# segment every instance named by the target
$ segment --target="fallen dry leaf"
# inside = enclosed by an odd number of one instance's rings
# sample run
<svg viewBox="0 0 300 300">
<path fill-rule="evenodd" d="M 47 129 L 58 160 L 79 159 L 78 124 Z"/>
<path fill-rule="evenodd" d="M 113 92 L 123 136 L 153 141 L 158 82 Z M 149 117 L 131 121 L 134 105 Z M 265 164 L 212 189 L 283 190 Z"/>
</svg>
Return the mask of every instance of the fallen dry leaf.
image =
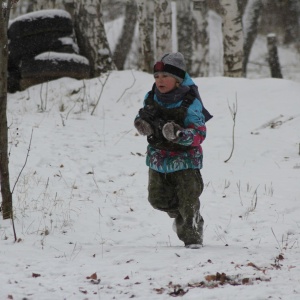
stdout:
<svg viewBox="0 0 300 300">
<path fill-rule="evenodd" d="M 96 279 L 98 278 L 96 273 L 93 273 L 92 275 L 85 277 L 88 279 L 98 280 Z"/>
</svg>

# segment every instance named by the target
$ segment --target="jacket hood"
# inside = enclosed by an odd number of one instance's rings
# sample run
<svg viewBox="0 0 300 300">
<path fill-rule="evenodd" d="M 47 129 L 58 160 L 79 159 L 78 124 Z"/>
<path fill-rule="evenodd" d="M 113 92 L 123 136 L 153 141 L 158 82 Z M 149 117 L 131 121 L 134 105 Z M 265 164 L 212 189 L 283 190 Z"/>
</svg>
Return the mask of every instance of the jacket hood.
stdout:
<svg viewBox="0 0 300 300">
<path fill-rule="evenodd" d="M 185 77 L 182 83 L 181 84 L 181 85 L 186 86 L 191 86 L 196 84 L 194 82 L 188 73 L 186 71 Z"/>
</svg>

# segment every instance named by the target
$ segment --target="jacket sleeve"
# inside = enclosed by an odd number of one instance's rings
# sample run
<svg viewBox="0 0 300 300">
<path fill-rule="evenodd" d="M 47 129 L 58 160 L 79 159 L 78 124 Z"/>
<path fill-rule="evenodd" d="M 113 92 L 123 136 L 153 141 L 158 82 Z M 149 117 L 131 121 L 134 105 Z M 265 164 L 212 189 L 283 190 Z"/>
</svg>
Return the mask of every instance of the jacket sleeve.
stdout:
<svg viewBox="0 0 300 300">
<path fill-rule="evenodd" d="M 184 127 L 181 131 L 181 133 L 175 141 L 176 143 L 187 146 L 192 146 L 196 147 L 200 145 L 204 140 L 206 136 L 206 131 L 205 120 L 204 116 L 202 112 L 202 106 L 201 102 L 196 98 L 193 103 L 189 106 L 186 117 L 184 121 Z"/>
<path fill-rule="evenodd" d="M 143 107 L 145 107 L 145 102 L 148 96 L 149 92 L 145 95 L 145 97 L 143 103 Z M 140 118 L 139 114 L 137 114 L 135 118 L 134 122 L 139 118 Z"/>
</svg>

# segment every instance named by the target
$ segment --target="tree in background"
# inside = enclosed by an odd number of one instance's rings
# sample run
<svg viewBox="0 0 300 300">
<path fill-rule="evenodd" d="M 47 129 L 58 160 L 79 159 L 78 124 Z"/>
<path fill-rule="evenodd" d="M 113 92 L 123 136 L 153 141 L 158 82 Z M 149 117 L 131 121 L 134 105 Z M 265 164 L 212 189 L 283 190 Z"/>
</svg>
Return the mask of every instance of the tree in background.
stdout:
<svg viewBox="0 0 300 300">
<path fill-rule="evenodd" d="M 193 62 L 192 57 L 193 56 L 192 41 L 193 32 L 194 32 L 192 15 L 191 8 L 191 0 L 186 0 L 184 1 L 180 0 L 176 0 L 176 10 L 177 36 L 178 51 L 184 55 L 187 68 L 190 73 Z"/>
<path fill-rule="evenodd" d="M 91 77 L 96 77 L 105 72 L 116 69 L 112 59 L 112 56 L 107 38 L 102 17 L 101 4 L 101 0 L 82 0 L 78 1 L 75 1 L 75 5 L 76 9 L 74 19 L 74 24 L 77 41 L 81 54 L 89 59 L 91 67 Z"/>
<path fill-rule="evenodd" d="M 153 43 L 153 22 L 149 24 L 149 20 L 148 16 L 152 13 L 153 16 L 154 11 L 147 0 L 136 0 L 137 2 L 138 11 L 139 31 L 140 53 L 139 62 L 139 66 L 142 71 L 150 73 L 153 71 L 153 65 L 154 61 L 153 48 L 154 50 Z"/>
<path fill-rule="evenodd" d="M 270 33 L 274 33 L 278 36 L 278 40 L 282 43 L 287 45 L 291 43 L 296 43 L 300 46 L 300 0 L 264 0 L 263 3 L 262 18 L 260 26 L 260 33 L 266 35 Z"/>
<path fill-rule="evenodd" d="M 254 42 L 257 36 L 259 23 L 259 18 L 261 13 L 262 7 L 262 1 L 260 0 L 249 0 L 248 4 L 245 10 L 243 21 L 244 44 L 243 49 L 244 49 L 243 66 L 243 74 L 245 78 L 246 76 L 247 70 L 247 66 L 251 50 Z"/>
<path fill-rule="evenodd" d="M 137 20 L 137 6 L 135 0 L 127 0 L 126 2 L 124 22 L 121 34 L 115 49 L 113 56 L 113 60 L 118 70 L 123 70 L 126 59 L 130 51 L 134 35 L 136 22 Z"/>
<path fill-rule="evenodd" d="M 207 1 L 197 1 L 193 0 L 192 3 L 193 4 L 192 11 L 192 27 L 193 29 L 191 37 L 192 43 L 192 65 L 189 72 L 193 76 L 197 77 L 202 76 L 200 77 L 205 77 L 209 75 L 209 45 L 208 22 L 208 10 Z"/>
<path fill-rule="evenodd" d="M 3 219 L 8 219 L 13 217 L 12 199 L 12 195 L 10 187 L 9 169 L 8 146 L 8 137 L 7 116 L 6 112 L 7 108 L 7 79 L 8 71 L 7 73 L 8 59 L 8 43 L 7 32 L 10 9 L 13 1 L 9 0 L 6 1 L 0 0 L 0 181 L 2 201 L 1 208 L 2 206 L 2 211 Z"/>
<path fill-rule="evenodd" d="M 222 17 L 223 23 L 222 27 L 223 37 L 223 65 L 224 69 L 223 72 L 224 76 L 233 77 L 242 77 L 243 73 L 243 36 L 241 15 L 240 14 L 237 3 L 237 0 L 219 0 L 222 7 Z"/>
<path fill-rule="evenodd" d="M 156 27 L 156 59 L 161 58 L 164 54 L 168 52 L 172 52 L 172 19 L 171 0 L 155 0 L 155 7 Z"/>
</svg>

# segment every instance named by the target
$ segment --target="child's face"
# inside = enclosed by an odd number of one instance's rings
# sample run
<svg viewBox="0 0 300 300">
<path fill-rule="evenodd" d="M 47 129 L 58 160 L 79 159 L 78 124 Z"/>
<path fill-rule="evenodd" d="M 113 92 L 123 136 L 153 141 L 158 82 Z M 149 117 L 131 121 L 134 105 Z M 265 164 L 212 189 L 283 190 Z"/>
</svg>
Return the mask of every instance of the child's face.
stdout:
<svg viewBox="0 0 300 300">
<path fill-rule="evenodd" d="M 159 73 L 155 75 L 155 80 L 156 86 L 161 93 L 167 93 L 176 88 L 177 86 L 177 81 L 175 78 L 164 73 Z"/>
</svg>

